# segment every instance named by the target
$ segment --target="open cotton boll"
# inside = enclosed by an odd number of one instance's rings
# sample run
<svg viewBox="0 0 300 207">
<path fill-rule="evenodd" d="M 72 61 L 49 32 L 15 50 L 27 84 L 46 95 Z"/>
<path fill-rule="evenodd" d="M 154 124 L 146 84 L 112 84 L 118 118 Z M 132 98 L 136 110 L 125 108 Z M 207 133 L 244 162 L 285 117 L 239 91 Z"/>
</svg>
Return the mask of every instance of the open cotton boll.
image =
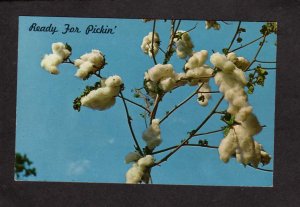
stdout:
<svg viewBox="0 0 300 207">
<path fill-rule="evenodd" d="M 87 78 L 91 73 L 94 73 L 99 70 L 102 69 L 105 64 L 105 61 L 104 56 L 101 52 L 101 51 L 93 49 L 90 53 L 87 53 L 81 56 L 80 58 L 75 60 L 74 63 L 74 64 L 78 69 L 75 74 L 76 77 L 83 79 Z"/>
<path fill-rule="evenodd" d="M 106 87 L 117 87 L 122 85 L 123 83 L 121 77 L 117 75 L 113 75 L 115 76 L 111 76 L 106 79 L 105 82 Z"/>
<path fill-rule="evenodd" d="M 56 54 L 46 54 L 43 58 L 41 62 L 41 67 L 45 68 L 44 69 L 52 74 L 59 74 L 59 71 L 57 67 L 59 64 L 63 62 L 63 58 L 60 56 Z"/>
<path fill-rule="evenodd" d="M 171 91 L 175 85 L 175 83 L 176 83 L 174 79 L 170 77 L 166 78 L 162 78 L 164 79 L 160 80 L 159 84 L 159 88 L 161 89 L 165 92 Z"/>
<path fill-rule="evenodd" d="M 75 74 L 75 76 L 82 79 L 86 78 L 89 74 L 91 72 L 95 70 L 93 65 L 92 63 L 88 61 L 85 62 L 77 61 L 75 59 L 76 65 L 74 66 L 79 65 L 78 69 Z"/>
<path fill-rule="evenodd" d="M 142 136 L 143 139 L 146 143 L 149 149 L 153 149 L 157 146 L 162 142 L 161 137 L 161 132 L 159 124 L 159 119 L 153 119 L 151 124 L 144 132 Z"/>
<path fill-rule="evenodd" d="M 125 163 L 127 164 L 131 162 L 134 162 L 138 160 L 142 157 L 138 152 L 132 152 L 128 153 L 125 157 Z"/>
<path fill-rule="evenodd" d="M 72 52 L 67 49 L 65 44 L 61 42 L 56 42 L 58 43 L 53 43 L 52 46 L 52 50 L 53 54 L 56 54 L 62 57 L 63 60 L 67 59 L 70 55 L 71 53 Z"/>
<path fill-rule="evenodd" d="M 246 58 L 242 57 L 237 57 L 237 59 L 235 63 L 236 66 L 242 70 L 245 70 L 249 67 L 250 63 Z"/>
<path fill-rule="evenodd" d="M 129 184 L 137 184 L 141 182 L 142 177 L 144 173 L 142 169 L 137 165 L 139 164 L 134 163 L 131 168 L 127 171 L 126 176 L 126 183 Z"/>
<path fill-rule="evenodd" d="M 148 74 L 151 81 L 157 82 L 163 78 L 168 77 L 175 77 L 173 66 L 170 64 L 158 64 L 148 70 Z"/>
<path fill-rule="evenodd" d="M 137 163 L 140 168 L 144 168 L 149 167 L 153 165 L 155 160 L 153 159 L 155 158 L 151 155 L 146 155 L 146 156 L 139 159 Z"/>
<path fill-rule="evenodd" d="M 90 108 L 99 110 L 103 110 L 107 109 L 111 107 L 115 104 L 115 97 L 111 96 L 112 95 L 108 93 L 110 92 L 104 87 L 105 88 L 99 88 L 95 90 L 92 90 L 90 93 L 80 99 L 82 105 Z"/>
<path fill-rule="evenodd" d="M 227 59 L 234 63 L 235 63 L 236 60 L 237 62 L 237 57 L 235 53 L 234 52 L 230 52 L 232 53 L 229 53 L 226 55 Z"/>
<path fill-rule="evenodd" d="M 235 134 L 233 130 L 234 129 L 230 129 L 230 130 L 226 137 L 222 139 L 218 149 L 220 157 L 221 160 L 226 163 L 228 162 L 232 155 L 234 155 L 237 147 L 237 139 Z"/>
<path fill-rule="evenodd" d="M 234 63 L 230 61 L 226 61 L 224 64 L 222 69 L 224 73 L 232 73 L 234 71 L 235 67 Z"/>
<path fill-rule="evenodd" d="M 185 70 L 188 70 L 193 68 L 202 66 L 205 62 L 207 58 L 208 54 L 209 53 L 205 50 L 201 50 L 201 51 L 194 53 L 192 57 L 190 57 L 188 61 L 185 65 Z"/>
<path fill-rule="evenodd" d="M 239 152 L 240 153 L 236 154 L 237 161 L 245 165 L 250 164 L 255 156 L 255 146 L 253 138 L 250 136 L 237 136 L 238 138 L 238 146 Z"/>
<path fill-rule="evenodd" d="M 174 41 L 176 45 L 176 52 L 178 57 L 182 59 L 186 58 L 187 56 L 191 56 L 192 54 L 194 45 L 193 44 L 190 37 L 189 33 L 185 31 L 177 31 L 175 36 Z"/>
<path fill-rule="evenodd" d="M 253 108 L 250 106 L 245 106 L 241 108 L 235 116 L 235 120 L 238 122 L 243 122 L 251 115 Z M 248 103 L 241 99 L 238 99 L 242 101 L 240 102 L 243 103 L 245 105 Z M 236 103 L 235 106 L 238 106 Z"/>
<path fill-rule="evenodd" d="M 225 55 L 221 54 L 218 52 L 213 54 L 212 54 L 210 58 L 210 62 L 216 67 L 221 68 L 219 69 L 223 69 L 224 64 L 228 61 Z"/>
<path fill-rule="evenodd" d="M 158 53 L 160 41 L 159 36 L 157 32 L 154 33 L 154 36 L 152 32 L 149 32 L 149 34 L 143 38 L 142 45 L 141 43 L 141 48 L 144 53 L 149 55 L 151 58 L 153 55 L 154 54 L 155 56 Z M 153 46 L 153 53 L 152 55 L 152 44 Z M 153 44 L 152 41 L 152 35 L 153 37 Z"/>
<path fill-rule="evenodd" d="M 242 69 L 236 68 L 233 72 L 234 75 L 236 80 L 242 85 L 242 87 L 246 86 L 247 82 L 248 82 L 245 75 L 244 71 L 240 70 Z"/>
<path fill-rule="evenodd" d="M 248 115 L 247 119 L 243 122 L 242 121 L 242 125 L 247 131 L 251 136 L 253 136 L 261 132 L 262 131 L 262 127 L 259 122 L 256 116 L 252 113 Z"/>
<path fill-rule="evenodd" d="M 208 93 L 212 90 L 211 89 L 209 85 L 209 83 L 204 83 L 198 92 L 198 99 L 197 99 L 199 104 L 203 106 L 207 106 L 208 104 L 208 102 L 211 97 L 211 93 Z M 201 99 L 200 101 L 200 98 L 204 98 L 203 100 Z M 199 85 L 201 84 L 200 82 Z M 206 93 L 203 93 L 204 92 Z"/>
</svg>

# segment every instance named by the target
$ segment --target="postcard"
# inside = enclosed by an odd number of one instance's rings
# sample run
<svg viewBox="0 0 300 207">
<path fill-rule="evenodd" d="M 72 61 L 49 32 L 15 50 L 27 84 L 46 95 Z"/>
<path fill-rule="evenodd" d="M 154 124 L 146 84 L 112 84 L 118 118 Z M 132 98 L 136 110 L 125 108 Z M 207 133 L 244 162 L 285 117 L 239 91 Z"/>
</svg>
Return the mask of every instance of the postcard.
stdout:
<svg viewBox="0 0 300 207">
<path fill-rule="evenodd" d="M 214 186 L 250 186 L 273 187 L 274 139 L 277 27 L 277 22 L 257 22 L 204 20 L 91 18 L 19 16 L 16 140 L 15 181 L 77 182 L 102 183 L 151 184 Z"/>
</svg>

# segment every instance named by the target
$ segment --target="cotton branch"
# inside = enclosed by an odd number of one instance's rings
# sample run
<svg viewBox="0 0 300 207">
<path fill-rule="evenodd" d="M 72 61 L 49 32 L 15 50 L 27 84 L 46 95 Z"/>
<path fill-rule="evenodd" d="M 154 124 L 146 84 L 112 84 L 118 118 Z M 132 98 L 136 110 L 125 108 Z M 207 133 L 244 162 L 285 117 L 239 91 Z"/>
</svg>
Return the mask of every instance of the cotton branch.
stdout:
<svg viewBox="0 0 300 207">
<path fill-rule="evenodd" d="M 121 98 L 123 102 L 124 107 L 126 112 L 126 114 L 128 125 L 130 129 L 131 134 L 134 141 L 137 149 L 141 156 L 142 155 L 143 157 L 143 153 L 141 149 L 134 133 L 131 122 L 132 120 L 132 119 L 129 114 L 129 112 L 127 106 L 127 105 L 123 96 L 123 94 L 120 90 L 120 94 L 119 92 Z"/>
<path fill-rule="evenodd" d="M 153 43 L 154 45 L 154 38 L 155 32 L 156 20 L 153 20 L 153 24 L 152 35 L 151 50 L 153 60 L 155 65 L 157 64 L 156 58 L 155 57 Z"/>
<path fill-rule="evenodd" d="M 169 156 L 170 157 L 175 153 L 187 142 L 192 138 L 193 138 L 196 133 L 202 128 L 215 112 L 216 111 L 218 107 L 221 103 L 224 98 L 224 96 L 222 96 L 215 106 L 211 111 L 209 114 L 196 129 L 192 130 L 192 131 L 186 139 L 172 151 L 158 162 L 154 164 L 154 166 L 158 165 L 168 160 Z"/>
<path fill-rule="evenodd" d="M 164 94 L 157 94 L 154 104 L 154 105 L 153 109 L 150 115 L 150 124 L 151 124 L 153 119 L 155 118 L 157 111 L 160 100 L 161 101 Z"/>
<path fill-rule="evenodd" d="M 262 37 L 259 37 L 254 40 L 250 42 L 245 44 L 246 45 L 243 45 L 230 51 L 228 51 L 228 53 L 236 51 L 245 47 L 254 43 L 259 40 L 263 38 L 265 36 L 260 36 Z"/>
<path fill-rule="evenodd" d="M 127 98 L 123 97 L 121 97 L 121 95 L 116 96 L 118 97 L 125 100 L 126 101 L 135 105 L 143 109 L 150 114 L 150 110 L 140 104 L 137 103 Z"/>
<path fill-rule="evenodd" d="M 160 124 L 165 120 L 175 111 L 179 108 L 186 103 L 199 92 L 200 88 L 202 87 L 204 83 L 202 83 L 193 93 L 179 104 L 174 107 L 170 112 L 165 115 L 165 117 L 164 117 L 160 120 Z"/>
<path fill-rule="evenodd" d="M 256 61 L 256 59 L 260 52 L 265 42 L 266 38 L 266 36 L 264 36 L 262 42 L 261 42 L 259 47 L 252 61 L 249 65 L 245 70 L 246 72 Z"/>
<path fill-rule="evenodd" d="M 241 23 L 241 21 L 239 21 L 236 31 L 232 40 L 228 48 L 228 52 L 229 51 L 233 44 L 235 39 L 237 36 L 238 35 Z"/>
</svg>

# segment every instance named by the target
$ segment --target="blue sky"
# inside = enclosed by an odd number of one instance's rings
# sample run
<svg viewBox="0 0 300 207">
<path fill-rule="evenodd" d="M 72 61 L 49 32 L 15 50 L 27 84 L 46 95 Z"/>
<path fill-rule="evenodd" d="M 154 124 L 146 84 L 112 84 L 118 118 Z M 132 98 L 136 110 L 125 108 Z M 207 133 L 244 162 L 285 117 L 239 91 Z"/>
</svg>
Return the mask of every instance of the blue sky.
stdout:
<svg viewBox="0 0 300 207">
<path fill-rule="evenodd" d="M 109 183 L 125 183 L 125 174 L 130 166 L 124 163 L 124 157 L 128 152 L 133 151 L 133 144 L 122 103 L 119 98 L 113 108 L 105 111 L 96 111 L 83 107 L 80 112 L 74 111 L 72 105 L 74 98 L 80 95 L 86 85 L 91 85 L 98 80 L 94 77 L 86 81 L 82 81 L 74 76 L 76 70 L 72 65 L 64 64 L 59 66 L 60 74 L 55 76 L 48 73 L 40 67 L 40 61 L 44 54 L 51 53 L 51 43 L 56 42 L 66 42 L 72 46 L 73 50 L 71 59 L 75 59 L 92 49 L 98 49 L 104 53 L 108 64 L 102 71 L 102 75 L 107 76 L 117 74 L 121 76 L 125 84 L 124 96 L 134 100 L 131 90 L 142 86 L 144 72 L 153 66 L 153 61 L 141 51 L 140 47 L 143 37 L 152 31 L 152 22 L 146 23 L 137 19 L 64 18 L 44 17 L 20 17 L 19 22 L 18 80 L 17 103 L 16 151 L 27 154 L 33 162 L 37 170 L 37 176 L 23 179 L 34 181 L 65 181 Z M 159 184 L 215 185 L 236 186 L 272 186 L 274 174 L 244 167 L 233 159 L 227 165 L 219 160 L 218 150 L 195 147 L 187 147 L 180 150 L 166 162 L 152 170 L 153 182 Z M 174 113 L 161 126 L 163 142 L 157 149 L 161 149 L 178 144 L 186 136 L 187 132 L 196 127 L 205 117 L 217 101 L 221 94 L 213 94 L 208 107 L 201 107 L 196 101 L 196 97 Z M 267 125 L 260 134 L 255 137 L 273 157 L 272 162 L 264 168 L 273 169 L 274 149 L 275 71 L 270 71 L 264 87 L 256 87 L 254 95 L 249 95 L 249 102 L 254 106 L 254 112 L 258 117 L 261 123 Z M 231 22 L 227 25 L 221 22 L 221 31 L 205 30 L 205 25 L 203 21 L 183 20 L 179 30 L 189 30 L 197 24 L 196 28 L 190 34 L 195 46 L 194 51 L 205 49 L 211 54 L 212 50 L 221 52 L 223 48 L 228 46 L 235 32 L 237 22 Z M 176 90 L 166 96 L 160 106 L 157 117 L 161 117 L 176 104 L 180 102 L 196 89 L 192 87 L 184 87 Z M 133 121 L 133 126 L 140 142 L 144 146 L 141 134 L 145 128 L 144 123 L 139 115 L 142 111 L 135 106 L 128 104 Z M 258 59 L 272 61 L 276 60 L 276 36 L 272 35 L 262 50 Z M 246 28 L 247 32 L 242 34 L 243 42 L 248 42 L 260 36 L 259 29 L 263 23 L 255 22 L 242 23 L 242 27 Z M 158 21 L 156 29 L 160 36 L 162 48 L 167 48 L 170 22 Z M 114 34 L 85 34 L 85 28 L 89 25 L 108 26 L 112 28 L 116 27 Z M 55 25 L 59 31 L 54 34 L 43 32 L 33 32 L 28 30 L 32 23 L 36 23 L 42 26 Z M 223 125 L 218 114 L 213 117 L 200 132 L 218 129 Z M 251 60 L 258 47 L 258 43 L 237 51 L 238 56 L 243 56 Z M 218 145 L 222 137 L 222 133 L 201 137 L 208 140 L 210 145 Z M 65 24 L 75 25 L 81 29 L 81 33 L 74 33 L 62 34 Z M 181 72 L 183 61 L 173 56 L 171 62 L 177 72 Z M 160 53 L 157 57 L 158 62 L 162 62 L 164 54 Z M 227 105 L 225 101 L 221 104 L 220 109 L 226 109 Z M 212 90 L 217 90 L 213 80 L 211 80 Z M 275 64 L 261 64 L 267 67 L 275 67 Z M 238 43 L 234 43 L 233 48 L 238 47 Z M 163 157 L 159 155 L 156 159 Z"/>
</svg>

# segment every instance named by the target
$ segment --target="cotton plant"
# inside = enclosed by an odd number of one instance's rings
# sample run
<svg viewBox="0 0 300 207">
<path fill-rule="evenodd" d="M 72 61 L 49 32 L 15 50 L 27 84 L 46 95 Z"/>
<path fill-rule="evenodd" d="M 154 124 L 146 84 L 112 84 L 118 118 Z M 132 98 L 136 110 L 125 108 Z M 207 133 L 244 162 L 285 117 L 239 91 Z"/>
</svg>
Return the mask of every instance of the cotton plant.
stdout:
<svg viewBox="0 0 300 207">
<path fill-rule="evenodd" d="M 254 69 L 250 69 L 257 61 L 257 57 L 265 43 L 268 36 L 273 33 L 277 33 L 277 23 L 266 23 L 261 30 L 261 37 L 247 44 L 232 49 L 232 43 L 237 40 L 245 29 L 241 27 L 241 22 L 239 22 L 236 32 L 228 48 L 210 53 L 208 48 L 199 50 L 195 50 L 191 35 L 194 28 L 188 31 L 180 30 L 181 20 L 171 20 L 170 33 L 169 38 L 165 40 L 161 38 L 155 26 L 157 20 L 152 19 L 146 24 L 153 23 L 153 29 L 142 39 L 141 50 L 153 60 L 153 67 L 145 68 L 144 76 L 140 80 L 144 87 L 133 90 L 135 98 L 144 102 L 142 103 L 132 100 L 122 95 L 126 84 L 119 75 L 104 76 L 102 70 L 106 64 L 104 53 L 97 49 L 93 49 L 72 61 L 70 56 L 72 49 L 70 45 L 60 42 L 52 43 L 52 54 L 45 55 L 40 64 L 43 68 L 52 74 L 59 74 L 58 66 L 65 63 L 72 64 L 76 69 L 74 76 L 84 81 L 93 76 L 99 79 L 91 86 L 87 86 L 80 95 L 73 100 L 73 108 L 79 112 L 82 106 L 98 111 L 108 110 L 116 104 L 116 99 L 121 99 L 134 146 L 125 157 L 124 162 L 132 165 L 125 174 L 126 183 L 130 184 L 153 183 L 151 175 L 151 169 L 162 164 L 167 161 L 176 153 L 185 146 L 195 146 L 201 149 L 206 147 L 218 149 L 220 160 L 227 164 L 232 158 L 244 166 L 249 166 L 259 170 L 266 170 L 258 166 L 269 164 L 272 158 L 264 148 L 262 144 L 255 140 L 256 136 L 262 131 L 264 126 L 259 122 L 259 116 L 255 115 L 254 108 L 248 101 L 248 95 L 254 93 L 254 87 L 263 86 L 268 73 L 259 63 Z M 171 138 L 163 136 L 164 132 L 163 123 L 179 108 L 195 97 L 194 101 L 198 103 L 200 107 L 205 107 L 211 104 L 210 99 L 215 98 L 213 94 L 222 94 L 219 99 L 208 114 L 198 126 L 187 133 L 188 135 L 180 142 L 171 147 L 158 150 L 163 141 Z M 195 88 L 194 92 L 161 117 L 157 117 L 163 98 L 173 91 L 183 87 Z M 131 104 L 143 110 L 142 117 L 146 125 L 142 133 L 137 135 L 133 128 L 130 114 L 127 104 Z M 205 133 L 198 133 L 211 117 L 221 114 L 221 122 L 225 124 L 221 129 Z M 254 59 L 250 61 L 245 57 L 237 55 L 237 51 L 259 40 L 261 40 Z M 198 140 L 199 135 L 222 133 L 218 146 L 209 145 L 207 140 Z M 205 21 L 206 29 L 214 28 L 216 30 L 220 30 L 220 24 L 215 21 Z M 170 61 L 173 56 L 178 58 L 182 61 L 182 65 L 175 65 Z M 164 51 L 160 46 L 162 41 L 166 41 L 167 47 Z M 219 109 L 223 101 L 227 101 L 227 108 Z M 158 60 L 159 51 L 163 52 L 162 59 Z M 212 91 L 212 83 L 217 87 L 218 91 Z M 161 159 L 154 158 L 158 154 L 164 155 Z"/>
</svg>

